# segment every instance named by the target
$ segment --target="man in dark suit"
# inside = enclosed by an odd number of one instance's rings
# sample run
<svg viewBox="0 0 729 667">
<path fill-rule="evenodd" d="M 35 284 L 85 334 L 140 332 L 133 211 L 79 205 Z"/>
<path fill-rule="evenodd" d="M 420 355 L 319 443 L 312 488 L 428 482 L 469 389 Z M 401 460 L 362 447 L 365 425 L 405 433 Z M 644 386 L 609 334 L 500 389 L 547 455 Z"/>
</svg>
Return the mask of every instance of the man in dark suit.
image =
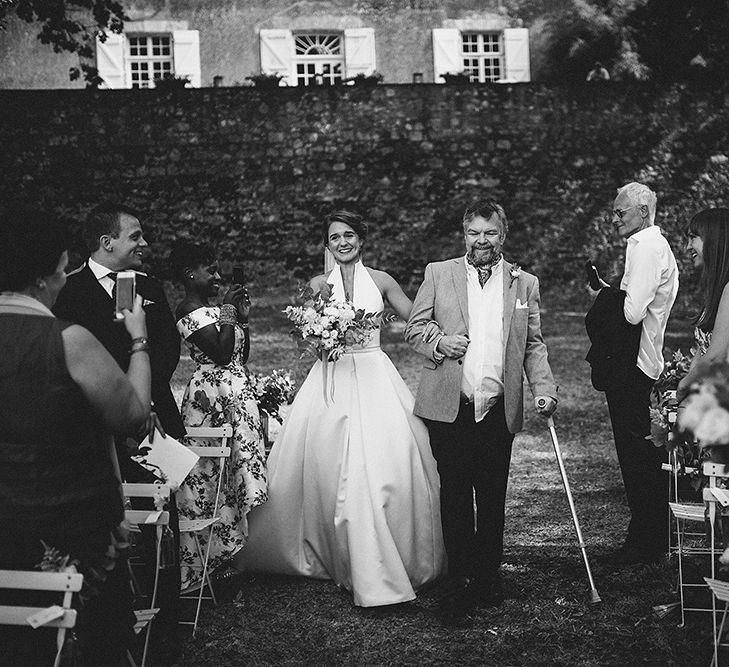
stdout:
<svg viewBox="0 0 729 667">
<path fill-rule="evenodd" d="M 53 311 L 58 318 L 83 325 L 101 342 L 125 372 L 129 364 L 131 340 L 125 328 L 115 321 L 115 300 L 113 296 L 117 272 L 135 270 L 137 293 L 142 296 L 146 315 L 152 375 L 152 416 L 146 432 L 152 433 L 159 423 L 166 433 L 177 439 L 185 435 L 185 429 L 169 384 L 180 357 L 180 338 L 161 283 L 141 272 L 143 254 L 148 245 L 144 237 L 138 213 L 122 204 L 103 203 L 93 209 L 86 218 L 83 234 L 90 255 L 86 264 L 68 276 L 66 285 L 59 296 Z M 155 622 L 153 637 L 174 637 L 176 632 L 180 581 L 179 560 L 163 572 L 160 580 L 158 597 L 161 610 Z M 118 444 L 120 466 L 124 479 L 131 482 L 150 481 L 150 473 L 130 459 L 128 451 Z M 179 536 L 176 507 L 173 499 L 169 504 L 171 526 L 178 548 Z"/>
</svg>

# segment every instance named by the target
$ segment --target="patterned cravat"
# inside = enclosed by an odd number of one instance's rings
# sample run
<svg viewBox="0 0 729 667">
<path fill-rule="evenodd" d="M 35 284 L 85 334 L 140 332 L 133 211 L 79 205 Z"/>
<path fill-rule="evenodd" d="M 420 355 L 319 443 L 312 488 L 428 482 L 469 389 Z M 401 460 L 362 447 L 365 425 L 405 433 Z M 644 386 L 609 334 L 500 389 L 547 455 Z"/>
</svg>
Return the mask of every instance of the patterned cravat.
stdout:
<svg viewBox="0 0 729 667">
<path fill-rule="evenodd" d="M 502 256 L 500 253 L 492 263 L 482 266 L 477 266 L 472 262 L 470 257 L 467 256 L 467 260 L 468 264 L 475 268 L 478 274 L 478 280 L 482 289 L 491 276 L 493 271 L 493 267 L 499 262 Z"/>
<path fill-rule="evenodd" d="M 492 267 L 475 267 L 477 271 L 480 285 L 483 288 L 486 283 L 492 275 Z"/>
</svg>

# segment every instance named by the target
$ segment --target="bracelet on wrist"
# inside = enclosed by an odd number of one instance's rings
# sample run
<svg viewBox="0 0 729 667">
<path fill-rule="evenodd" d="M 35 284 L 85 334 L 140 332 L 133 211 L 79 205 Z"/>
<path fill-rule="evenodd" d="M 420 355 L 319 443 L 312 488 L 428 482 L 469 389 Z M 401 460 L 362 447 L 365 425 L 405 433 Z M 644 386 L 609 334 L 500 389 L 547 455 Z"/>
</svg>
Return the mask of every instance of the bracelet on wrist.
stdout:
<svg viewBox="0 0 729 667">
<path fill-rule="evenodd" d="M 223 304 L 220 306 L 219 323 L 221 325 L 236 325 L 238 321 L 238 317 L 237 308 L 232 304 Z"/>
<path fill-rule="evenodd" d="M 149 353 L 150 349 L 148 345 L 143 346 L 139 345 L 141 346 L 133 347 L 130 351 L 130 355 L 131 355 L 137 352 L 145 352 Z"/>
<path fill-rule="evenodd" d="M 147 337 L 145 336 L 140 336 L 142 337 L 138 337 L 132 338 L 131 342 L 132 348 L 136 344 L 140 344 L 148 345 L 149 341 Z"/>
</svg>

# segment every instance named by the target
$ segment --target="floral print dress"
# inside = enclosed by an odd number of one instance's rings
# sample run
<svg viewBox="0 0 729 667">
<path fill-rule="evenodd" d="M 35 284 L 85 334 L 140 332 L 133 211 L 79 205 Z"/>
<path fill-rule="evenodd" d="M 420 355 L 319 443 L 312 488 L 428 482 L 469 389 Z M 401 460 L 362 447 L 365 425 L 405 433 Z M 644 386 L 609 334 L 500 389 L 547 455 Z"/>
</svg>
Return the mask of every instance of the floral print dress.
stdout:
<svg viewBox="0 0 729 667">
<path fill-rule="evenodd" d="M 227 422 L 232 425 L 231 455 L 226 465 L 218 511 L 220 519 L 214 526 L 208 567 L 211 571 L 230 559 L 247 541 L 247 512 L 267 500 L 264 441 L 258 407 L 243 359 L 244 333 L 242 328 L 236 327 L 234 349 L 230 363 L 225 366 L 217 365 L 197 347 L 188 341 L 191 358 L 198 364 L 189 382 L 182 400 L 181 413 L 185 425 L 215 427 Z M 201 458 L 176 494 L 180 519 L 195 519 L 208 517 L 212 514 L 219 469 L 217 459 Z M 201 576 L 201 564 L 192 535 L 182 533 L 180 548 L 183 590 L 197 584 Z M 219 328 L 219 306 L 197 308 L 177 322 L 178 331 L 185 340 L 198 330 L 211 324 Z M 215 441 L 186 438 L 187 446 L 209 446 Z M 204 554 L 207 547 L 207 536 L 199 537 Z"/>
</svg>

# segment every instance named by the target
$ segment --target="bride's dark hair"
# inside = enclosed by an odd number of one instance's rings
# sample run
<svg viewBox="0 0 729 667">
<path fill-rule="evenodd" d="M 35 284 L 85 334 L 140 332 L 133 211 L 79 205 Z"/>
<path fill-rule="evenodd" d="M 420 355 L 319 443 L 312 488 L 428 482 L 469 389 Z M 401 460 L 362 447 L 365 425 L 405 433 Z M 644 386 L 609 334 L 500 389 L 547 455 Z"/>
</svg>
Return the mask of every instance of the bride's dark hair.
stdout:
<svg viewBox="0 0 729 667">
<path fill-rule="evenodd" d="M 322 236 L 324 244 L 327 244 L 329 232 L 329 228 L 332 223 L 339 222 L 347 225 L 351 227 L 359 237 L 361 241 L 365 241 L 368 231 L 367 224 L 361 215 L 343 209 L 332 212 L 325 217 L 322 224 Z"/>
<path fill-rule="evenodd" d="M 703 306 L 700 315 L 696 318 L 695 325 L 706 332 L 713 330 L 719 305 L 724 288 L 729 282 L 729 208 L 708 208 L 694 215 L 689 224 L 688 235 L 698 235 L 703 241 L 703 267 L 700 283 L 703 301 Z"/>
</svg>

